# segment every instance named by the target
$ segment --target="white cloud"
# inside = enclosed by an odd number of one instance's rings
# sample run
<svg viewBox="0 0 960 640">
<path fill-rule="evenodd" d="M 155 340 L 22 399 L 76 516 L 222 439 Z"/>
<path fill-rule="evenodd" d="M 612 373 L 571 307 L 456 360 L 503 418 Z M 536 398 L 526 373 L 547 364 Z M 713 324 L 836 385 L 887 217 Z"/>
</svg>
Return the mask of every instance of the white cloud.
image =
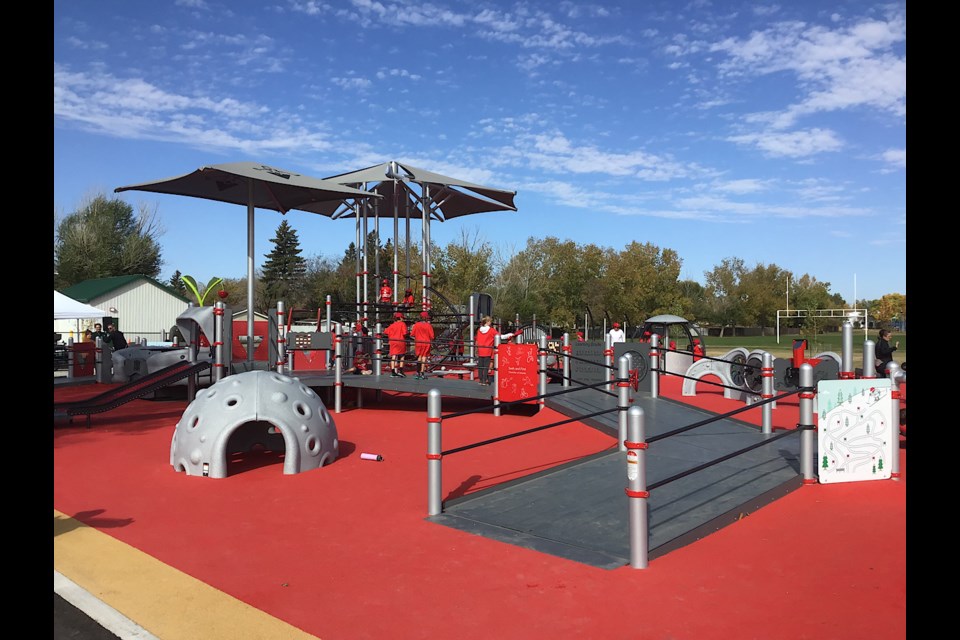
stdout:
<svg viewBox="0 0 960 640">
<path fill-rule="evenodd" d="M 893 52 L 892 46 L 905 42 L 905 17 L 901 14 L 895 14 L 887 20 L 865 20 L 849 26 L 834 29 L 797 22 L 782 22 L 744 38 L 729 38 L 711 45 L 710 51 L 728 56 L 718 67 L 721 74 L 731 78 L 787 72 L 794 73 L 805 96 L 779 114 L 757 114 L 781 129 L 792 125 L 798 117 L 812 113 L 866 106 L 900 116 L 906 113 L 906 58 Z"/>
<path fill-rule="evenodd" d="M 834 132 L 826 129 L 814 128 L 805 130 L 788 132 L 769 131 L 731 136 L 726 139 L 737 144 L 755 147 L 770 156 L 799 158 L 825 152 L 839 151 L 844 145 Z"/>
<path fill-rule="evenodd" d="M 719 182 L 713 185 L 713 188 L 719 191 L 737 194 L 744 194 L 761 192 L 768 188 L 766 181 L 755 179 L 742 179 L 723 182 Z"/>
<path fill-rule="evenodd" d="M 334 77 L 329 80 L 334 84 L 344 89 L 355 90 L 361 90 L 366 89 L 372 86 L 372 82 L 367 78 L 355 77 Z"/>
<path fill-rule="evenodd" d="M 888 149 L 881 154 L 881 159 L 896 168 L 906 168 L 906 149 Z"/>
</svg>

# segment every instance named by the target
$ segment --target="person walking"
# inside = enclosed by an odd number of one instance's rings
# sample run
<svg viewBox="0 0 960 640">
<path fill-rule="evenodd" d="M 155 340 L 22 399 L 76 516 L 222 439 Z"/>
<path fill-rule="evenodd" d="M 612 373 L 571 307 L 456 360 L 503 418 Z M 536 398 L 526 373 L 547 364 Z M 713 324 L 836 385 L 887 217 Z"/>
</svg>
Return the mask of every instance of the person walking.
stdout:
<svg viewBox="0 0 960 640">
<path fill-rule="evenodd" d="M 430 315 L 426 310 L 420 313 L 420 320 L 414 324 L 411 330 L 411 334 L 415 342 L 414 350 L 418 361 L 417 368 L 417 372 L 414 378 L 423 380 L 427 378 L 427 369 L 433 341 L 435 338 L 435 333 L 429 319 Z"/>
<path fill-rule="evenodd" d="M 407 334 L 407 326 L 403 319 L 403 314 L 396 312 L 394 315 L 395 321 L 385 329 L 384 334 L 388 337 L 389 345 L 389 352 L 391 364 L 391 377 L 405 377 L 403 370 L 403 358 L 406 354 L 407 348 L 406 338 Z"/>
<path fill-rule="evenodd" d="M 893 361 L 893 352 L 897 350 L 900 344 L 897 340 L 892 346 L 890 342 L 891 336 L 891 332 L 886 329 L 880 329 L 878 336 L 878 341 L 875 348 L 876 368 L 878 375 L 882 376 L 886 376 L 886 368 L 889 363 Z"/>
</svg>

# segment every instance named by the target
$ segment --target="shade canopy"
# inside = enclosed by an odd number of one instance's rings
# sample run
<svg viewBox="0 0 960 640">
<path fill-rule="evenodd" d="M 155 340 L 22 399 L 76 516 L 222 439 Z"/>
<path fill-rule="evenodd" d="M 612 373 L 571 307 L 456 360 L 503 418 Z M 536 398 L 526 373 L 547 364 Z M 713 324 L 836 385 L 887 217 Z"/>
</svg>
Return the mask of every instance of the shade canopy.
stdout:
<svg viewBox="0 0 960 640">
<path fill-rule="evenodd" d="M 323 210 L 307 208 L 324 203 L 332 203 L 334 210 L 346 201 L 381 197 L 377 194 L 350 187 L 338 182 L 314 178 L 255 162 L 241 162 L 204 166 L 188 174 L 161 180 L 115 188 L 115 192 L 133 190 L 187 196 L 242 205 L 247 207 L 247 344 L 254 344 L 254 209 L 259 208 L 275 210 L 283 214 L 294 209 L 323 214 Z M 254 349 L 248 349 L 248 361 L 252 366 Z"/>
<path fill-rule="evenodd" d="M 106 312 L 90 305 L 81 302 L 54 290 L 54 320 L 91 319 L 101 319 L 108 315 Z"/>
<path fill-rule="evenodd" d="M 342 183 L 315 178 L 254 162 L 237 162 L 201 167 L 191 173 L 161 180 L 131 185 L 116 188 L 115 192 L 134 190 L 187 196 L 273 210 L 285 213 L 290 210 L 297 209 L 320 213 L 304 207 L 319 203 L 332 203 L 337 206 L 346 199 L 379 197 L 375 194 L 347 186 Z"/>
<path fill-rule="evenodd" d="M 352 172 L 331 176 L 324 179 L 346 185 L 365 185 L 368 190 L 384 197 L 371 209 L 367 206 L 365 214 L 380 217 L 421 217 L 424 200 L 430 210 L 430 218 L 441 221 L 477 213 L 499 211 L 517 211 L 514 203 L 515 191 L 492 188 L 461 180 L 395 161 L 391 161 Z M 336 218 L 357 216 L 357 211 L 352 209 L 339 214 L 336 206 L 328 203 L 307 206 L 307 210 Z M 410 202 L 411 207 L 392 204 Z M 412 185 L 419 185 L 415 191 Z"/>
</svg>

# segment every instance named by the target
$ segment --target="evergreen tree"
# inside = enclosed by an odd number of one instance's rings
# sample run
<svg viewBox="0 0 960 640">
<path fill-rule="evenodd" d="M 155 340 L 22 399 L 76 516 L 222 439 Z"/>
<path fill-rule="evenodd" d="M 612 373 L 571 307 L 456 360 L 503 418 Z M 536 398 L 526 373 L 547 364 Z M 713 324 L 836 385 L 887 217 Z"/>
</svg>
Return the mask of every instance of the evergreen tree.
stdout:
<svg viewBox="0 0 960 640">
<path fill-rule="evenodd" d="M 265 256 L 267 260 L 263 267 L 261 279 L 267 304 L 271 307 L 281 300 L 289 307 L 302 305 L 306 276 L 306 260 L 300 255 L 302 251 L 297 233 L 284 219 L 277 229 L 275 237 L 269 241 L 275 245 L 273 250 Z"/>
<path fill-rule="evenodd" d="M 119 199 L 108 200 L 103 194 L 96 196 L 86 205 L 62 219 L 57 225 L 54 240 L 55 288 L 65 288 L 88 279 L 125 275 L 145 275 L 154 278 L 158 276 L 162 265 L 161 252 L 157 239 L 161 232 L 153 213 L 143 209 L 135 216 L 132 206 Z"/>
<path fill-rule="evenodd" d="M 170 287 L 185 297 L 187 296 L 187 292 L 186 287 L 182 279 L 182 275 L 180 271 L 176 270 L 170 279 L 169 284 Z"/>
</svg>

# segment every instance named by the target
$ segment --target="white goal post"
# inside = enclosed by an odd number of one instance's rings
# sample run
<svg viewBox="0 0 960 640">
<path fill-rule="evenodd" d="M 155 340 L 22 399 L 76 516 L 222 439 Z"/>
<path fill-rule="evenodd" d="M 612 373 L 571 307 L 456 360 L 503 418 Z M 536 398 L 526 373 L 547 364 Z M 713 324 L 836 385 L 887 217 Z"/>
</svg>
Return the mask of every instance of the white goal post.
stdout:
<svg viewBox="0 0 960 640">
<path fill-rule="evenodd" d="M 793 309 L 777 310 L 776 331 L 777 344 L 780 345 L 780 322 L 781 318 L 785 319 L 794 318 L 840 318 L 854 322 L 861 321 L 863 327 L 865 340 L 867 339 L 868 331 L 868 318 L 866 309 L 821 309 L 813 310 Z"/>
</svg>

